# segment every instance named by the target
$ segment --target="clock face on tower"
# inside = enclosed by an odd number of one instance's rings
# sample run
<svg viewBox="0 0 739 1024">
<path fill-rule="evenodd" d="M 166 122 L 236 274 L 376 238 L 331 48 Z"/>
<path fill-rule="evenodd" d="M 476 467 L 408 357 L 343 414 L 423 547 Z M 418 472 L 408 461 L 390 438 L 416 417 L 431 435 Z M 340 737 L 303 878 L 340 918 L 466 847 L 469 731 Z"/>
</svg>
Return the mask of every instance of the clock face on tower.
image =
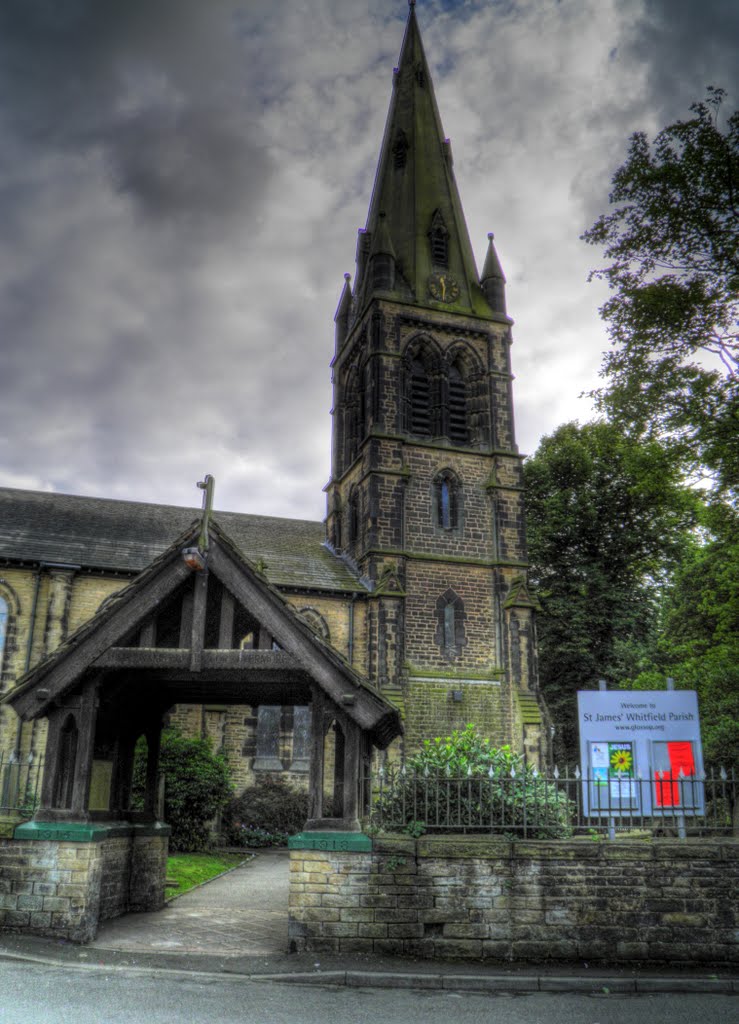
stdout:
<svg viewBox="0 0 739 1024">
<path fill-rule="evenodd" d="M 459 286 L 455 278 L 449 273 L 434 273 L 429 276 L 428 281 L 428 286 L 431 297 L 441 302 L 448 303 L 452 303 L 456 301 L 459 296 L 460 292 Z"/>
</svg>

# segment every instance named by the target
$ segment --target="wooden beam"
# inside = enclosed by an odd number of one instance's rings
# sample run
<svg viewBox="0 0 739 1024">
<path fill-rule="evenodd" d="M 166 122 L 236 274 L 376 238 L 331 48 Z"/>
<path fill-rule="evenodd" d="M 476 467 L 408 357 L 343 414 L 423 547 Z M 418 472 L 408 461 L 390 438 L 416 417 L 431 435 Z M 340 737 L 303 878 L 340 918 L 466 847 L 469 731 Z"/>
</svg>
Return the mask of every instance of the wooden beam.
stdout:
<svg viewBox="0 0 739 1024">
<path fill-rule="evenodd" d="M 234 615 L 235 604 L 234 599 L 230 592 L 224 587 L 222 591 L 220 613 L 218 646 L 220 650 L 232 650 L 234 645 L 233 641 Z"/>
<path fill-rule="evenodd" d="M 384 703 L 356 684 L 351 672 L 343 669 L 338 661 L 322 650 L 317 642 L 294 621 L 282 601 L 265 587 L 252 580 L 221 546 L 213 544 L 209 551 L 209 565 L 224 584 L 273 636 L 284 650 L 290 653 L 303 668 L 316 680 L 339 708 L 343 706 L 342 698 L 348 690 L 356 697 L 355 703 L 344 710 L 363 729 L 371 731 L 382 722 L 389 711 Z"/>
<path fill-rule="evenodd" d="M 191 628 L 190 647 L 191 652 L 190 661 L 190 671 L 195 672 L 200 672 L 205 636 L 208 575 L 205 571 L 195 575 L 194 581 L 194 593 Z"/>
<path fill-rule="evenodd" d="M 358 805 L 361 759 L 360 754 L 360 749 L 362 737 L 360 731 L 353 722 L 345 721 L 345 733 L 343 779 L 343 818 L 352 823 L 357 822 L 358 828 Z"/>
<path fill-rule="evenodd" d="M 140 631 L 139 640 L 139 646 L 143 648 L 152 648 L 156 646 L 156 620 L 153 616 L 148 622 L 144 623 Z"/>
<path fill-rule="evenodd" d="M 235 650 L 216 650 L 206 649 L 201 652 L 200 668 L 196 671 L 224 670 L 247 676 L 250 672 L 269 670 L 273 671 L 303 673 L 299 662 L 285 651 Z M 180 648 L 155 648 L 113 647 L 97 659 L 95 668 L 145 670 L 156 674 L 158 670 L 173 669 L 190 671 L 190 650 Z"/>
<path fill-rule="evenodd" d="M 189 650 L 191 642 L 193 615 L 193 606 L 194 602 L 193 593 L 191 590 L 184 593 L 181 607 L 180 622 L 180 628 L 178 646 L 180 648 Z"/>
<path fill-rule="evenodd" d="M 94 739 L 97 720 L 98 700 L 97 696 L 99 683 L 97 678 L 84 683 L 81 704 L 77 716 L 78 737 L 75 766 L 75 774 L 72 795 L 71 809 L 80 820 L 84 820 L 88 809 L 94 749 Z"/>
<path fill-rule="evenodd" d="M 8 695 L 8 702 L 21 717 L 36 718 L 45 715 L 50 705 L 93 664 L 98 657 L 145 618 L 192 572 L 179 558 L 165 566 L 137 589 L 133 590 L 127 599 L 112 606 L 109 616 L 90 629 L 86 636 L 68 649 L 63 651 L 39 672 L 32 673 L 28 687 L 24 684 Z M 47 692 L 42 701 L 37 699 L 36 692 L 41 679 Z"/>
<path fill-rule="evenodd" d="M 311 710 L 311 752 L 309 772 L 309 799 L 308 820 L 316 820 L 323 817 L 324 754 L 324 694 L 314 682 L 311 688 L 312 693 Z"/>
</svg>

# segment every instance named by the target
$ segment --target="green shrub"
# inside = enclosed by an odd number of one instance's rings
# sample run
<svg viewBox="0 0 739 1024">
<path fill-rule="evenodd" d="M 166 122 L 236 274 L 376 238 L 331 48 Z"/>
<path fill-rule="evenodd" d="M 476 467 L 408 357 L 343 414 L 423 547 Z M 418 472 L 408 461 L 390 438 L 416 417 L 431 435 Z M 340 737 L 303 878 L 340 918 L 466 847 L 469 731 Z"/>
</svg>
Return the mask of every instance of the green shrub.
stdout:
<svg viewBox="0 0 739 1024">
<path fill-rule="evenodd" d="M 486 738 L 479 736 L 471 724 L 447 737 L 424 741 L 419 752 L 409 758 L 403 766 L 390 765 L 385 771 L 381 792 L 374 810 L 374 816 L 384 829 L 402 829 L 411 834 L 420 834 L 421 828 L 438 833 L 472 833 L 497 832 L 541 838 L 565 837 L 571 835 L 572 804 L 553 782 L 544 779 L 507 746 L 495 749 Z"/>
<path fill-rule="evenodd" d="M 266 775 L 253 785 L 244 790 L 240 796 L 232 800 L 225 809 L 222 820 L 222 833 L 225 840 L 235 845 L 250 846 L 285 845 L 289 835 L 299 832 L 305 824 L 308 814 L 308 793 L 293 786 L 282 777 L 275 775 Z"/>
<path fill-rule="evenodd" d="M 186 738 L 175 730 L 165 730 L 162 739 L 159 766 L 165 777 L 164 817 L 172 830 L 169 846 L 172 852 L 193 852 L 202 850 L 209 845 L 209 831 L 208 824 L 227 803 L 233 792 L 227 765 L 223 757 L 214 753 L 209 740 Z M 144 791 L 146 768 L 146 743 L 140 739 L 136 753 L 133 793 L 140 803 Z"/>
</svg>

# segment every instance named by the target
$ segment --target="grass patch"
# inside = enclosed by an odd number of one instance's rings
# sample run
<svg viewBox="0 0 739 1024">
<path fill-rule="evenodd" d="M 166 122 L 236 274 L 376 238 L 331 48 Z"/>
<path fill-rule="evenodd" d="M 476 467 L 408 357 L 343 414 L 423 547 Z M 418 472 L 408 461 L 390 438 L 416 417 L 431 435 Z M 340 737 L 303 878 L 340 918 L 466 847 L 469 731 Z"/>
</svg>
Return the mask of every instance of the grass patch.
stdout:
<svg viewBox="0 0 739 1024">
<path fill-rule="evenodd" d="M 225 853 L 219 854 L 199 853 L 183 854 L 168 856 L 166 876 L 168 882 L 173 881 L 178 883 L 177 887 L 168 887 L 170 895 L 178 895 L 236 866 L 246 859 L 246 855 Z"/>
</svg>

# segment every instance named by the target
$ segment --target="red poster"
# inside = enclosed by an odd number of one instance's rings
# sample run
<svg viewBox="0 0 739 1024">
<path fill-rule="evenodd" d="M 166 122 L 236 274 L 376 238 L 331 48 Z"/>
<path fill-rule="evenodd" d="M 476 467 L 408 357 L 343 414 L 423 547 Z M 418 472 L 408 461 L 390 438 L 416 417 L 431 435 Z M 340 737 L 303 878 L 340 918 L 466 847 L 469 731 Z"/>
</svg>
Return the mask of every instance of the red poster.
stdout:
<svg viewBox="0 0 739 1024">
<path fill-rule="evenodd" d="M 686 777 L 695 775 L 695 765 L 693 755 L 693 749 L 691 741 L 673 741 L 667 743 L 667 750 L 671 767 L 671 773 L 674 777 L 678 777 L 681 770 Z"/>
<path fill-rule="evenodd" d="M 666 745 L 670 764 L 670 774 L 663 778 L 659 771 L 655 771 L 655 802 L 657 807 L 676 806 L 681 805 L 679 774 L 682 769 L 684 777 L 695 776 L 695 767 L 692 743 L 688 741 L 668 741 Z"/>
</svg>

